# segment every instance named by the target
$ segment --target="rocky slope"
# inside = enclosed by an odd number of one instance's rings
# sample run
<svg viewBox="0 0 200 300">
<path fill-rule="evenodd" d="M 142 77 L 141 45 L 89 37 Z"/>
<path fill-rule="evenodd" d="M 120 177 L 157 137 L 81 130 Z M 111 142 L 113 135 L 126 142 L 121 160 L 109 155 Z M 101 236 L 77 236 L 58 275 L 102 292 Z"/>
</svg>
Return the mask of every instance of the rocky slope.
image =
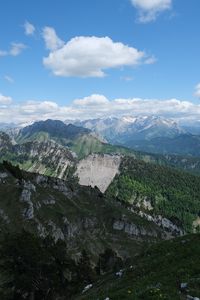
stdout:
<svg viewBox="0 0 200 300">
<path fill-rule="evenodd" d="M 67 181 L 25 172 L 7 162 L 0 166 L 0 247 L 1 262 L 0 267 L 0 299 L 37 299 L 41 300 L 45 298 L 50 300 L 71 299 L 74 294 L 83 289 L 84 285 L 98 276 L 98 272 L 95 268 L 101 255 L 105 256 L 107 267 L 123 264 L 125 260 L 133 256 L 148 244 L 162 239 L 169 238 L 169 234 L 153 223 L 146 220 L 131 212 L 113 199 L 105 197 L 97 188 L 81 187 L 73 179 Z"/>
<path fill-rule="evenodd" d="M 172 235 L 152 222 L 143 218 L 115 199 L 102 193 L 96 188 L 80 186 L 72 178 L 66 181 L 41 175 L 24 172 L 8 163 L 4 162 L 0 167 L 0 223 L 1 227 L 0 236 L 0 253 L 1 257 L 0 270 L 0 299 L 40 299 L 56 300 L 79 299 L 135 299 L 147 299 L 152 292 L 164 295 L 166 299 L 177 299 L 178 291 L 186 292 L 179 287 L 183 281 L 187 283 L 187 294 L 198 297 L 199 245 L 198 237 L 184 237 L 178 240 L 159 243 L 162 239 L 169 239 Z M 170 278 L 165 267 L 170 268 Z M 176 283 L 178 277 L 178 288 Z M 150 209 L 150 205 L 146 204 Z"/>
<path fill-rule="evenodd" d="M 94 155 L 90 155 L 84 159 L 79 161 L 77 165 L 77 169 L 75 173 L 78 176 L 80 185 L 83 185 L 95 187 L 96 186 L 102 191 L 100 192 L 105 192 L 108 187 L 117 173 L 119 172 L 119 168 L 121 160 L 121 157 L 118 155 L 102 155 L 92 154 Z"/>
<path fill-rule="evenodd" d="M 69 251 L 78 247 L 87 249 L 91 255 L 95 256 L 103 250 L 105 246 L 114 247 L 116 251 L 129 255 L 129 247 L 123 249 L 122 240 L 127 240 L 134 247 L 135 242 L 136 248 L 140 240 L 150 241 L 159 238 L 164 238 L 168 235 L 152 222 L 147 221 L 139 217 L 122 206 L 111 198 L 107 198 L 97 189 L 80 186 L 73 180 L 64 181 L 59 179 L 24 172 L 8 163 L 4 163 L 0 168 L 0 211 L 1 233 L 8 229 L 12 231 L 25 229 L 41 237 L 45 237 L 50 234 L 55 241 L 62 240 L 68 241 Z M 115 225 L 123 220 L 124 226 L 119 227 Z"/>
<path fill-rule="evenodd" d="M 7 139 L 6 148 L 2 142 L 1 146 L 0 151 L 1 156 L 0 161 L 7 160 L 11 161 L 12 163 L 17 164 L 26 171 L 39 173 L 40 174 L 66 179 L 71 171 L 74 167 L 76 159 L 72 153 L 66 148 L 52 141 L 48 140 L 43 142 L 39 142 L 35 141 L 22 144 L 17 144 L 13 145 L 9 139 Z"/>
</svg>

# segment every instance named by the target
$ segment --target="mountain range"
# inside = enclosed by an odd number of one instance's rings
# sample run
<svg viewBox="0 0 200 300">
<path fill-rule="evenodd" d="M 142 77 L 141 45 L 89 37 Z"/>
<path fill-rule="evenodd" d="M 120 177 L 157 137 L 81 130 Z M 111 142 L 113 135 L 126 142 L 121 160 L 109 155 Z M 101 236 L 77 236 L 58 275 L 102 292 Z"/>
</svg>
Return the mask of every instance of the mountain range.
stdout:
<svg viewBox="0 0 200 300">
<path fill-rule="evenodd" d="M 82 134 L 79 143 L 81 146 L 79 149 L 79 155 L 82 156 L 89 154 L 84 152 L 82 145 L 86 144 L 91 147 L 91 152 L 99 151 L 100 144 L 99 141 L 105 144 L 109 144 L 117 146 L 121 146 L 138 151 L 167 155 L 167 154 L 197 157 L 200 155 L 200 139 L 198 133 L 198 125 L 180 125 L 173 120 L 157 116 L 124 116 L 120 118 L 114 117 L 94 119 L 84 120 L 86 121 L 74 120 L 66 120 L 65 123 L 70 128 L 66 128 L 61 121 L 57 121 L 58 128 L 52 133 L 51 122 L 53 120 L 49 120 L 38 122 L 32 122 L 29 126 L 26 124 L 13 125 L 15 124 L 0 124 L 0 129 L 8 134 L 15 139 L 17 136 L 18 142 L 23 141 L 23 137 L 26 141 L 34 139 L 34 131 L 40 132 L 40 136 L 36 136 L 38 140 L 44 140 L 49 137 L 55 140 L 57 139 L 61 145 L 73 147 L 74 142 L 70 140 L 70 132 L 74 135 L 73 130 L 77 130 L 72 125 L 78 127 Z M 73 140 L 78 139 L 78 134 L 73 136 Z M 66 132 L 67 138 L 62 136 L 64 131 Z M 26 131 L 31 136 L 26 135 Z M 59 129 L 59 133 L 55 131 Z M 43 135 L 45 131 L 46 137 Z M 78 149 L 74 149 L 76 153 Z"/>
<path fill-rule="evenodd" d="M 108 142 L 115 145 L 121 145 L 136 150 L 153 153 L 183 155 L 200 156 L 200 139 L 197 133 L 196 127 L 191 127 L 181 126 L 173 120 L 157 116 L 141 116 L 135 117 L 129 116 L 125 116 L 120 118 L 112 117 L 108 118 L 85 120 L 87 121 L 66 121 L 67 125 L 70 122 L 76 125 L 85 127 L 100 135 Z"/>
<path fill-rule="evenodd" d="M 0 141 L 4 150 L 1 154 L 1 161 L 8 159 L 15 163 L 20 164 L 25 170 L 34 171 L 39 171 L 40 167 L 46 175 L 55 175 L 65 179 L 61 174 L 65 174 L 65 165 L 64 161 L 71 156 L 75 159 L 80 160 L 91 154 L 96 153 L 126 155 L 149 162 L 153 162 L 157 164 L 179 168 L 196 174 L 200 173 L 200 161 L 198 157 L 174 155 L 160 155 L 136 151 L 132 149 L 123 146 L 110 144 L 101 139 L 98 135 L 89 129 L 85 129 L 79 126 L 73 125 L 67 125 L 60 121 L 54 120 L 48 120 L 44 121 L 36 122 L 21 129 L 7 130 L 7 133 L 1 132 Z M 51 155 L 56 163 L 51 165 Z M 193 148 L 198 150 L 198 145 L 195 145 L 195 139 Z M 55 167 L 57 170 L 55 174 L 54 173 Z M 39 161 L 42 166 L 38 165 Z M 4 152 L 6 148 L 8 152 Z M 56 156 L 52 154 L 56 152 Z M 46 172 L 43 168 L 47 168 Z"/>
<path fill-rule="evenodd" d="M 1 243 L 0 252 L 2 259 L 0 265 L 0 298 L 5 300 L 16 299 L 46 299 L 50 300 L 85 299 L 161 299 L 190 299 L 186 296 L 200 297 L 199 283 L 200 269 L 198 256 L 200 223 L 200 187 L 199 183 L 200 167 L 200 160 L 197 155 L 165 155 L 141 152 L 119 145 L 110 144 L 100 131 L 83 124 L 66 124 L 58 120 L 47 120 L 33 123 L 21 128 L 7 128 L 0 133 L 0 220 L 1 226 L 0 237 Z M 140 118 L 136 120 L 124 118 L 122 123 L 137 123 L 129 130 L 123 126 L 122 132 L 128 131 L 127 137 L 130 137 L 135 126 L 135 138 L 141 134 L 146 142 L 151 142 L 155 139 L 179 139 L 189 135 L 174 122 L 153 118 L 149 120 Z M 195 138 L 193 145 L 194 154 L 198 153 L 198 145 Z M 172 275 L 168 278 L 167 267 Z M 119 134 L 119 127 L 113 125 Z"/>
<path fill-rule="evenodd" d="M 82 185 L 96 187 L 128 205 L 138 213 L 137 207 L 140 207 L 139 213 L 144 213 L 144 217 L 162 225 L 158 216 L 166 218 L 166 223 L 171 227 L 180 225 L 181 229 L 187 232 L 193 232 L 196 228 L 193 222 L 198 222 L 198 215 L 195 210 L 200 210 L 198 202 L 198 183 L 199 177 L 182 172 L 186 170 L 199 175 L 200 160 L 196 158 L 195 159 L 172 156 L 159 156 L 132 151 L 119 146 L 113 146 L 103 142 L 96 137 L 89 129 L 85 129 L 74 125 L 67 125 L 60 121 L 48 120 L 38 122 L 21 129 L 15 139 L 15 145 L 12 144 L 12 139 L 5 133 L 0 133 L 0 147 L 1 161 L 9 161 L 27 171 L 58 178 L 66 180 L 73 178 Z M 180 201 L 186 205 L 182 208 L 180 206 Z"/>
</svg>

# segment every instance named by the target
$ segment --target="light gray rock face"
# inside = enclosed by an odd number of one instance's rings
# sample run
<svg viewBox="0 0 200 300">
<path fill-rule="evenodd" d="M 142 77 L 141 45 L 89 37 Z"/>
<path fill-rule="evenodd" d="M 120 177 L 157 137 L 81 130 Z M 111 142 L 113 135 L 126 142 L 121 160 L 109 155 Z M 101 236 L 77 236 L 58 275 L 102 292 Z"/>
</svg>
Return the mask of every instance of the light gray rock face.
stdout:
<svg viewBox="0 0 200 300">
<path fill-rule="evenodd" d="M 64 240 L 65 238 L 63 233 L 61 229 L 62 228 L 57 227 L 57 226 L 53 221 L 49 221 L 48 225 L 51 227 L 52 231 L 52 236 L 56 243 L 58 240 Z"/>
<path fill-rule="evenodd" d="M 173 223 L 168 219 L 160 215 L 151 215 L 142 211 L 136 212 L 138 211 L 133 209 L 135 208 L 131 208 L 131 211 L 148 220 L 149 221 L 153 222 L 157 225 L 161 227 L 165 230 L 168 231 L 174 235 L 180 236 L 184 235 L 184 231 L 179 227 Z"/>
<path fill-rule="evenodd" d="M 157 232 L 153 230 L 147 230 L 141 226 L 140 227 L 135 224 L 127 222 L 126 220 L 115 220 L 113 224 L 113 229 L 116 230 L 123 231 L 129 235 L 138 237 L 140 236 L 144 236 L 157 237 Z"/>
<path fill-rule="evenodd" d="M 54 205 L 56 202 L 54 198 L 55 197 L 49 196 L 49 198 L 43 200 L 43 204 L 48 205 Z"/>
<path fill-rule="evenodd" d="M 0 179 L 4 179 L 8 177 L 8 174 L 5 172 L 0 172 Z"/>
<path fill-rule="evenodd" d="M 4 222 L 8 224 L 9 222 L 10 224 L 10 221 L 8 217 L 5 213 L 3 209 L 0 209 L 0 217 Z"/>
<path fill-rule="evenodd" d="M 75 174 L 76 175 L 77 175 L 79 179 L 79 183 L 82 185 L 89 186 L 93 186 L 91 187 L 97 186 L 100 190 L 101 192 L 105 192 L 107 188 L 110 184 L 115 176 L 119 171 L 120 161 L 121 163 L 121 157 L 118 155 L 111 155 L 103 154 L 105 155 L 97 154 L 92 154 L 87 157 L 79 162 L 77 166 L 77 170 Z"/>
<path fill-rule="evenodd" d="M 44 225 L 42 224 L 36 219 L 38 233 L 40 237 L 45 238 L 48 234 L 48 232 Z"/>
<path fill-rule="evenodd" d="M 23 189 L 21 194 L 20 201 L 26 203 L 27 206 L 28 207 L 23 210 L 23 216 L 27 219 L 33 219 L 34 217 L 34 207 L 32 202 L 31 199 L 32 192 L 35 192 L 36 190 L 35 186 L 32 183 L 24 181 L 23 184 Z"/>
</svg>

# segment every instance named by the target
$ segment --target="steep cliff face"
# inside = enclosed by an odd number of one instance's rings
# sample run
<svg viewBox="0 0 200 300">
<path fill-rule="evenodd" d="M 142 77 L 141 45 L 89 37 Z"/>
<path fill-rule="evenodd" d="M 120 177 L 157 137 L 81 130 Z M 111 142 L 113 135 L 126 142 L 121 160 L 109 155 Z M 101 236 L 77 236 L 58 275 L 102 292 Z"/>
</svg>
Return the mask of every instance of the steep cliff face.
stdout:
<svg viewBox="0 0 200 300">
<path fill-rule="evenodd" d="M 44 142 L 32 142 L 20 145 L 15 146 L 16 153 L 18 153 L 18 161 L 21 162 L 21 166 L 26 170 L 30 172 L 34 172 L 39 173 L 45 175 L 50 175 L 62 179 L 66 179 L 69 171 L 74 165 L 76 160 L 72 153 L 67 148 L 63 147 L 52 141 L 48 141 Z"/>
<path fill-rule="evenodd" d="M 1 146 L 0 151 L 1 156 L 0 159 L 1 161 L 8 160 L 15 164 L 17 164 L 26 171 L 33 172 L 45 175 L 57 177 L 61 179 L 66 179 L 69 173 L 74 166 L 76 159 L 72 152 L 65 147 L 58 144 L 53 141 L 49 140 L 43 142 L 39 142 L 35 141 L 22 144 L 17 144 L 13 145 L 9 139 L 7 139 L 5 144 L 5 137 L 4 139 L 4 143 L 0 141 Z"/>
<path fill-rule="evenodd" d="M 120 161 L 121 163 L 121 157 L 118 155 L 103 155 L 93 154 L 80 161 L 77 165 L 77 170 L 75 174 L 78 176 L 80 185 L 92 186 L 92 187 L 96 186 L 102 191 L 100 192 L 105 192 L 107 188 L 110 184 L 115 176 L 119 171 Z"/>
</svg>

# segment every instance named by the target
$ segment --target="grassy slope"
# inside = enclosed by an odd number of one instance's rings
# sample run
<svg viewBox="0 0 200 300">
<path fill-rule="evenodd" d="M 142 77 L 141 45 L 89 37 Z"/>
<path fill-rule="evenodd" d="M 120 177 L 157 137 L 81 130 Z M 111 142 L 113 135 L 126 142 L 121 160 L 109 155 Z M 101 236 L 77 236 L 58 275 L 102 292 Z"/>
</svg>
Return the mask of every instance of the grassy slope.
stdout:
<svg viewBox="0 0 200 300">
<path fill-rule="evenodd" d="M 84 135 L 79 137 L 69 145 L 70 149 L 76 153 L 80 159 L 92 153 L 105 153 L 109 154 L 116 153 L 135 156 L 135 155 L 134 151 L 124 147 L 109 145 L 111 144 L 104 143 L 99 140 L 95 137 L 91 135 Z"/>
<path fill-rule="evenodd" d="M 95 284 L 93 288 L 84 295 L 77 296 L 73 299 L 80 300 L 104 300 L 107 296 L 111 300 L 156 300 L 160 299 L 169 300 L 175 300 L 186 299 L 186 294 L 195 297 L 200 297 L 200 261 L 199 257 L 200 249 L 200 234 L 196 235 L 190 235 L 173 240 L 162 242 L 149 247 L 140 255 L 136 257 L 129 265 L 133 265 L 133 268 L 128 267 L 125 270 L 124 275 L 120 278 L 113 274 L 105 275 Z M 187 283 L 188 285 L 187 289 L 180 290 L 181 283 Z"/>
</svg>

